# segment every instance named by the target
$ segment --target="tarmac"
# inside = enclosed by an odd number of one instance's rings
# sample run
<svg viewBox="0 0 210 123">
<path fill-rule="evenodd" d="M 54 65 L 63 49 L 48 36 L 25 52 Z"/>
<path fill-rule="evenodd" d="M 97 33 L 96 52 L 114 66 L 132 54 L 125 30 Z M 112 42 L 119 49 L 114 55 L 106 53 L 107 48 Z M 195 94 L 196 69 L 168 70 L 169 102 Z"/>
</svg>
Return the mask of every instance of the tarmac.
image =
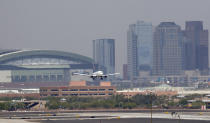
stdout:
<svg viewBox="0 0 210 123">
<path fill-rule="evenodd" d="M 34 122 L 35 121 L 32 122 L 20 119 L 0 119 L 0 123 L 40 123 L 40 121 Z"/>
<path fill-rule="evenodd" d="M 40 123 L 150 123 L 151 121 L 151 114 L 149 113 L 145 113 L 139 112 L 141 113 L 135 112 L 86 112 L 68 113 L 60 112 L 62 113 L 56 112 L 47 113 L 45 112 L 27 112 L 23 113 L 17 112 L 11 112 L 10 114 L 4 113 L 0 116 L 0 123 L 29 123 L 33 121 L 33 122 Z M 152 123 L 210 123 L 210 112 L 178 112 L 172 115 L 171 112 L 154 112 L 152 115 Z"/>
<path fill-rule="evenodd" d="M 150 119 L 146 118 L 127 118 L 125 119 L 114 119 L 98 120 L 94 119 L 84 120 L 70 120 L 72 121 L 68 120 L 57 120 L 49 121 L 51 120 L 45 121 L 41 121 L 41 123 L 151 123 Z M 153 119 L 152 123 L 209 123 L 209 121 L 205 121 L 193 120 L 180 120 L 180 121 L 176 119 Z"/>
</svg>

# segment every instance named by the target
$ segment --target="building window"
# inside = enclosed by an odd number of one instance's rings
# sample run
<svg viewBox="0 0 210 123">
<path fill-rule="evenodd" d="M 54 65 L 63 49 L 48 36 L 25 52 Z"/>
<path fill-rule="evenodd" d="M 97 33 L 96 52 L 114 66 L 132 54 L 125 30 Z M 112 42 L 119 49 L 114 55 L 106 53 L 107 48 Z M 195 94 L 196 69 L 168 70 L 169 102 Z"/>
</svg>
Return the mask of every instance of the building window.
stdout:
<svg viewBox="0 0 210 123">
<path fill-rule="evenodd" d="M 20 80 L 20 76 L 15 76 L 14 79 L 14 81 L 19 82 Z"/>
<path fill-rule="evenodd" d="M 39 96 L 47 96 L 47 94 L 42 94 Z"/>
<path fill-rule="evenodd" d="M 58 94 L 51 94 L 51 96 L 58 96 Z"/>
<path fill-rule="evenodd" d="M 89 91 L 99 91 L 96 89 L 89 89 Z"/>
<path fill-rule="evenodd" d="M 105 93 L 99 93 L 99 95 L 105 95 Z"/>
<path fill-rule="evenodd" d="M 31 81 L 31 82 L 35 81 L 35 76 L 31 76 L 33 75 L 29 76 L 29 81 Z"/>
<path fill-rule="evenodd" d="M 21 76 L 21 82 L 25 82 L 27 79 L 27 77 L 25 76 Z"/>
<path fill-rule="evenodd" d="M 49 76 L 48 75 L 44 75 L 43 78 L 44 81 L 49 81 Z"/>
<path fill-rule="evenodd" d="M 50 75 L 50 80 L 52 81 L 56 81 L 56 76 L 54 75 Z"/>
<path fill-rule="evenodd" d="M 47 92 L 47 89 L 44 89 L 42 90 L 39 91 L 46 92 Z"/>
<path fill-rule="evenodd" d="M 108 89 L 109 91 L 113 91 L 113 89 Z"/>
<path fill-rule="evenodd" d="M 79 94 L 69 94 L 72 96 L 77 96 Z"/>
<path fill-rule="evenodd" d="M 107 89 L 99 89 L 99 91 L 105 91 Z"/>
<path fill-rule="evenodd" d="M 62 94 L 62 96 L 68 96 L 68 94 Z"/>
<path fill-rule="evenodd" d="M 68 89 L 62 89 L 62 91 L 68 91 Z"/>
<path fill-rule="evenodd" d="M 70 91 L 78 91 L 78 89 L 70 89 Z"/>
<path fill-rule="evenodd" d="M 89 94 L 87 94 L 80 94 L 80 96 L 85 96 Z"/>
<path fill-rule="evenodd" d="M 42 81 L 42 76 L 41 75 L 37 75 L 36 77 L 36 81 Z"/>
<path fill-rule="evenodd" d="M 57 75 L 57 81 L 63 81 L 63 75 Z"/>
<path fill-rule="evenodd" d="M 51 91 L 58 91 L 58 89 L 51 89 Z"/>
<path fill-rule="evenodd" d="M 80 89 L 80 91 L 88 91 L 88 89 Z"/>
</svg>

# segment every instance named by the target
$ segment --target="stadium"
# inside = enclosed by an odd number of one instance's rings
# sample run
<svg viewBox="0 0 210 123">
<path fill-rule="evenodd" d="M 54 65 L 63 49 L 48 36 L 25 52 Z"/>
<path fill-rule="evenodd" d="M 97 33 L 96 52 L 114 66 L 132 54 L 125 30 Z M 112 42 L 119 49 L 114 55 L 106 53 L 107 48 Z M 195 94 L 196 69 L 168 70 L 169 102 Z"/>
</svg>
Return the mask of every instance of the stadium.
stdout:
<svg viewBox="0 0 210 123">
<path fill-rule="evenodd" d="M 86 80 L 89 78 L 84 78 L 73 75 L 74 72 L 78 72 L 91 73 L 96 70 L 97 70 L 98 66 L 94 64 L 93 59 L 85 56 L 74 53 L 61 51 L 51 50 L 1 50 L 0 53 L 0 88 L 18 87 L 22 85 L 26 88 L 31 87 L 38 87 L 46 85 L 46 86 L 53 85 L 51 86 L 59 85 L 59 86 L 68 84 L 71 80 Z"/>
</svg>

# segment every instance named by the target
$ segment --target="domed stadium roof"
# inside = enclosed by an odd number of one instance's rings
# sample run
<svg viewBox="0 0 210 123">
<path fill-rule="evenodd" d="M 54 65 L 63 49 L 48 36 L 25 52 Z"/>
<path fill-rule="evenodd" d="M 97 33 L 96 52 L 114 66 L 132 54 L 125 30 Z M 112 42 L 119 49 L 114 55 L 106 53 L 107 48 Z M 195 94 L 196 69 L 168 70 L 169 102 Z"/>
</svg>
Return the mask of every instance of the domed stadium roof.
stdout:
<svg viewBox="0 0 210 123">
<path fill-rule="evenodd" d="M 93 62 L 93 60 L 91 58 L 77 54 L 69 52 L 60 51 L 52 50 L 7 50 L 2 50 L 4 51 L 0 51 L 0 64 L 5 64 L 9 62 L 18 60 L 34 58 L 54 58 L 67 60 L 76 62 L 88 64 L 92 64 Z"/>
</svg>

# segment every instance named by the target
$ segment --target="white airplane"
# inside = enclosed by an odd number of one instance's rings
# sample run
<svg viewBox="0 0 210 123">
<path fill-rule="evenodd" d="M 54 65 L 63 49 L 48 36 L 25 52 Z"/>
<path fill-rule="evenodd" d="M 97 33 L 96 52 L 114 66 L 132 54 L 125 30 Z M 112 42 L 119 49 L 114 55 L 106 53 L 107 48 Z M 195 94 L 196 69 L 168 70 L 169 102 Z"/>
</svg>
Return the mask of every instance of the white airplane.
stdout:
<svg viewBox="0 0 210 123">
<path fill-rule="evenodd" d="M 108 77 L 109 76 L 111 76 L 116 75 L 121 73 L 119 73 L 105 74 L 104 75 L 103 71 L 97 71 L 91 74 L 75 73 L 72 74 L 76 75 L 87 76 L 93 79 L 93 80 L 97 78 L 100 78 L 101 80 Z"/>
</svg>

